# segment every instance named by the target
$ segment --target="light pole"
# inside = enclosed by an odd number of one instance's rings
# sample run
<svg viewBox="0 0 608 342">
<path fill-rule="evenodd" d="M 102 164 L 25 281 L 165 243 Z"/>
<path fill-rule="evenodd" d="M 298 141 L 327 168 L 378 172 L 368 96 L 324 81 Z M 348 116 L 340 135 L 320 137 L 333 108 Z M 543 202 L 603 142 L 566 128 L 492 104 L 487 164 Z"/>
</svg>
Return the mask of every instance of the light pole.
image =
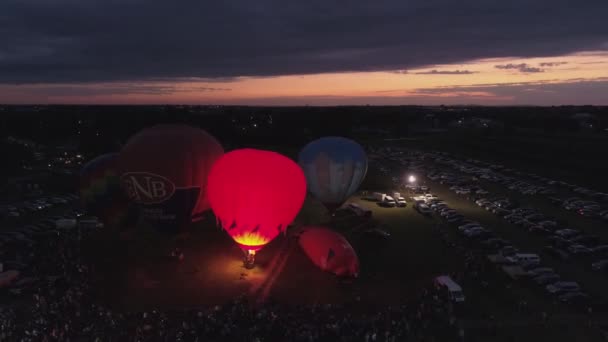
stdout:
<svg viewBox="0 0 608 342">
<path fill-rule="evenodd" d="M 413 175 L 409 175 L 407 180 L 410 185 L 409 187 L 408 188 L 410 195 L 412 192 L 412 187 L 411 185 L 414 185 L 416 181 L 416 177 Z"/>
</svg>

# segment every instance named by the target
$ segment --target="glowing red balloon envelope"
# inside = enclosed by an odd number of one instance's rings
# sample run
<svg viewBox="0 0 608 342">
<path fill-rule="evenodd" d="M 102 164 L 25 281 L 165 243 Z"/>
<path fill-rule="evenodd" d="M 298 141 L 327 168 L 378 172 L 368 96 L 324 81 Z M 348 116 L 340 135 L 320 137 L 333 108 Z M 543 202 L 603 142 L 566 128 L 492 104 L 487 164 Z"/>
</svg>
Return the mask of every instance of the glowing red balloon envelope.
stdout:
<svg viewBox="0 0 608 342">
<path fill-rule="evenodd" d="M 215 163 L 209 175 L 207 192 L 211 208 L 221 225 L 228 233 L 244 250 L 255 251 L 260 249 L 274 238 L 292 222 L 302 206 L 306 195 L 306 181 L 303 172 L 295 162 L 284 156 L 274 152 L 252 149 L 239 149 L 226 154 Z"/>
<path fill-rule="evenodd" d="M 203 212 L 209 209 L 206 188 L 207 176 L 214 162 L 223 155 L 223 149 L 214 137 L 200 129 L 184 125 L 159 125 L 141 131 L 129 140 L 120 153 L 121 183 L 131 201 L 141 206 L 143 218 L 164 231 L 173 233 L 186 224 L 200 217 Z"/>
</svg>

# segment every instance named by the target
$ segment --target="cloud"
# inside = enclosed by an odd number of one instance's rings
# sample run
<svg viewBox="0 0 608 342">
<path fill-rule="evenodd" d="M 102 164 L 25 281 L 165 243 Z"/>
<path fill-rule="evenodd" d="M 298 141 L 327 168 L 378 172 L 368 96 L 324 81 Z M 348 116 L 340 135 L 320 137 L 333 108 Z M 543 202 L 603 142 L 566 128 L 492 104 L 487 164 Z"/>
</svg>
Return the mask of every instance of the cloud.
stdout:
<svg viewBox="0 0 608 342">
<path fill-rule="evenodd" d="M 591 61 L 589 62 L 581 62 L 580 64 L 588 65 L 599 64 L 608 64 L 608 61 Z"/>
<path fill-rule="evenodd" d="M 538 66 L 543 67 L 551 67 L 563 65 L 568 64 L 568 62 L 543 62 L 538 64 L 540 65 Z"/>
<path fill-rule="evenodd" d="M 499 65 L 495 65 L 495 68 L 499 69 L 510 70 L 516 70 L 522 73 L 537 73 L 544 72 L 544 69 L 539 68 L 537 67 L 533 67 L 525 63 L 518 64 L 514 64 L 508 63 L 510 64 Z"/>
<path fill-rule="evenodd" d="M 608 91 L 608 76 L 598 78 L 579 78 L 566 80 L 548 79 L 532 82 L 490 83 L 422 88 L 413 90 L 397 89 L 382 90 L 366 96 L 332 95 L 317 94 L 301 96 L 270 96 L 264 97 L 198 96 L 192 97 L 166 96 L 182 90 L 170 86 L 147 87 L 142 85 L 137 92 L 144 103 L 155 104 L 185 104 L 256 105 L 287 106 L 320 105 L 433 105 L 443 104 L 464 105 L 472 104 L 486 105 L 608 105 L 608 99 L 605 95 Z M 95 86 L 79 86 L 75 87 L 51 85 L 30 85 L 17 87 L 0 84 L 0 96 L 9 99 L 11 103 L 27 103 L 35 95 L 46 100 L 41 103 L 77 103 L 90 104 L 97 100 L 105 100 L 104 103 L 133 104 L 132 96 L 119 96 L 129 94 L 122 92 L 124 88 L 107 85 L 101 93 Z M 190 90 L 183 91 L 186 96 Z"/>
<path fill-rule="evenodd" d="M 173 84 L 135 83 L 111 83 L 107 84 L 46 84 L 24 85 L 13 86 L 7 85 L 0 85 L 0 91 L 5 97 L 9 92 L 16 96 L 26 95 L 31 98 L 39 98 L 44 97 L 48 98 L 57 97 L 68 98 L 93 97 L 113 96 L 130 95 L 152 95 L 157 96 L 172 95 L 181 93 L 218 92 L 228 92 L 232 90 L 228 88 L 220 88 L 204 86 L 193 86 L 189 85 L 185 86 L 179 83 Z"/>
<path fill-rule="evenodd" d="M 257 77 L 334 72 L 408 70 L 483 58 L 508 57 L 540 57 L 561 55 L 575 52 L 608 49 L 608 27 L 605 23 L 608 2 L 604 0 L 588 0 L 579 6 L 570 6 L 570 0 L 506 1 L 467 0 L 456 3 L 451 0 L 390 0 L 379 2 L 356 0 L 347 2 L 317 0 L 301 1 L 288 6 L 281 0 L 250 0 L 212 1 L 186 0 L 178 2 L 158 0 L 2 0 L 0 13 L 0 84 L 141 81 L 160 79 Z M 525 72 L 534 72 L 530 66 Z"/>
<path fill-rule="evenodd" d="M 414 74 L 427 75 L 467 75 L 476 73 L 478 72 L 466 70 L 437 70 L 433 69 L 428 71 L 417 72 Z"/>
<path fill-rule="evenodd" d="M 608 91 L 608 76 L 598 78 L 579 78 L 560 81 L 552 80 L 545 80 L 534 82 L 525 82 L 494 84 L 483 84 L 427 88 L 417 89 L 408 95 L 413 96 L 426 96 L 432 98 L 436 98 L 451 94 L 458 94 L 467 98 L 466 94 L 477 94 L 482 93 L 487 95 L 485 102 L 489 104 L 510 104 L 533 105 L 553 105 L 570 104 L 575 105 L 598 104 L 607 105 L 608 101 L 605 96 Z"/>
</svg>

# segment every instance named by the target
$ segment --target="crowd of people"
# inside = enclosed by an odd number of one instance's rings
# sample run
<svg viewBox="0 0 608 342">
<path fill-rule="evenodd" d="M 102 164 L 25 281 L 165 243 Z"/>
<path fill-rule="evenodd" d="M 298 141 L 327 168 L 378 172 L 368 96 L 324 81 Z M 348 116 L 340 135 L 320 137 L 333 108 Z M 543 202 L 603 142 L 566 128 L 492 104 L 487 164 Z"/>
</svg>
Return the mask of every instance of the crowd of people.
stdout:
<svg viewBox="0 0 608 342">
<path fill-rule="evenodd" d="M 98 302 L 93 294 L 95 282 L 92 271 L 81 254 L 81 244 L 82 234 L 75 232 L 47 236 L 33 247 L 36 252 L 29 253 L 27 273 L 36 278 L 28 287 L 24 285 L 21 295 L 0 306 L 0 341 L 32 342 L 37 341 L 91 341 L 102 342 L 125 341 L 370 341 L 457 341 L 462 334 L 449 301 L 433 288 L 425 289 L 416 301 L 382 308 L 372 307 L 355 299 L 349 304 L 289 306 L 275 302 L 271 299 L 263 304 L 249 302 L 246 296 L 220 306 L 175 311 L 123 312 L 113 310 Z"/>
</svg>

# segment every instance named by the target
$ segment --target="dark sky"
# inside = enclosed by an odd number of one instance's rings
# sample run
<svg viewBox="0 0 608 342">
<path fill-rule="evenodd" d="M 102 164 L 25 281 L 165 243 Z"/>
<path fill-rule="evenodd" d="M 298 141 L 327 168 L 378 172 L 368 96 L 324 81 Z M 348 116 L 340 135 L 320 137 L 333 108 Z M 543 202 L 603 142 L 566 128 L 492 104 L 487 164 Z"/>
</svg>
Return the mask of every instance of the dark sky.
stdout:
<svg viewBox="0 0 608 342">
<path fill-rule="evenodd" d="M 265 76 L 330 72 L 410 69 L 428 65 L 453 63 L 477 58 L 554 56 L 573 52 L 608 49 L 608 0 L 472 0 L 361 1 L 313 0 L 298 1 L 270 0 L 249 1 L 223 0 L 216 1 L 104 0 L 0 0 L 0 83 L 7 84 L 169 79 L 187 77 L 216 78 L 224 79 L 239 76 Z"/>
</svg>

